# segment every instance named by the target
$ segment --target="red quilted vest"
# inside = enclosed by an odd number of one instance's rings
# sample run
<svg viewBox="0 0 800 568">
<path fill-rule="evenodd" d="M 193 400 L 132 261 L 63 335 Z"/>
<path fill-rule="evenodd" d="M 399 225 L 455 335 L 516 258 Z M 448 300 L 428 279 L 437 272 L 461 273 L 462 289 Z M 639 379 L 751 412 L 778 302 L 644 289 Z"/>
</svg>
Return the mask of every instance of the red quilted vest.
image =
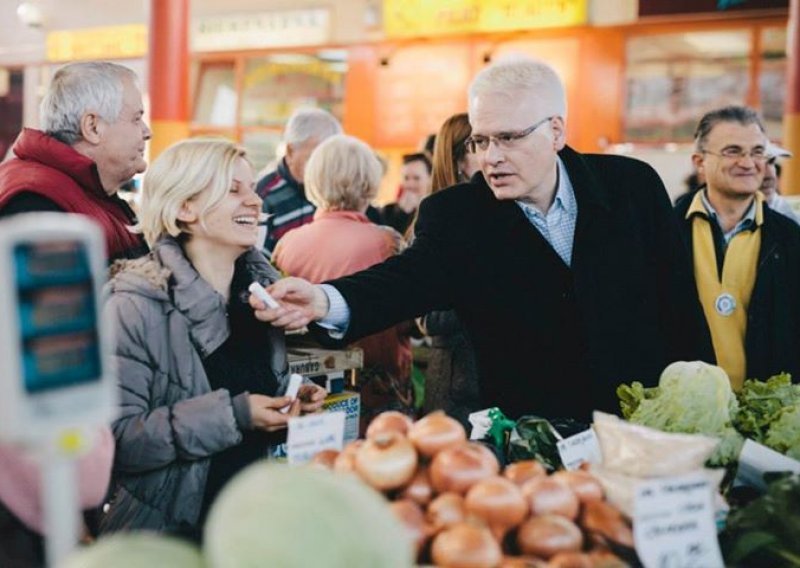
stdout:
<svg viewBox="0 0 800 568">
<path fill-rule="evenodd" d="M 108 196 L 101 184 L 96 165 L 90 158 L 77 152 L 73 148 L 38 130 L 25 128 L 15 142 L 13 150 L 16 157 L 0 165 L 0 209 L 15 195 L 24 192 L 39 194 L 54 202 L 66 212 L 86 215 L 100 224 L 105 232 L 108 257 L 126 256 L 125 251 L 143 248 L 142 236 L 130 232 L 129 227 L 133 221 L 128 213 L 116 199 Z"/>
</svg>

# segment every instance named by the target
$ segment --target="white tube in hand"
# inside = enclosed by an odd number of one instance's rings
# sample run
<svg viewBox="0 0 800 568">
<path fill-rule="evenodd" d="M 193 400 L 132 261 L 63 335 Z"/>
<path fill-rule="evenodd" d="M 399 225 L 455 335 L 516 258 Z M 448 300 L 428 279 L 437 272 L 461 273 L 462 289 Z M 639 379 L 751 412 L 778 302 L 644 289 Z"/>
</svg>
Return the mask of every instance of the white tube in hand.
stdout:
<svg viewBox="0 0 800 568">
<path fill-rule="evenodd" d="M 287 388 L 284 396 L 290 397 L 291 401 L 288 405 L 280 409 L 280 412 L 284 413 L 288 412 L 292 402 L 297 398 L 298 392 L 303 380 L 302 376 L 298 374 L 291 374 Z"/>
<path fill-rule="evenodd" d="M 249 286 L 248 290 L 263 302 L 265 303 L 268 308 L 274 309 L 279 307 L 279 303 L 268 293 L 260 283 L 254 281 Z"/>
</svg>

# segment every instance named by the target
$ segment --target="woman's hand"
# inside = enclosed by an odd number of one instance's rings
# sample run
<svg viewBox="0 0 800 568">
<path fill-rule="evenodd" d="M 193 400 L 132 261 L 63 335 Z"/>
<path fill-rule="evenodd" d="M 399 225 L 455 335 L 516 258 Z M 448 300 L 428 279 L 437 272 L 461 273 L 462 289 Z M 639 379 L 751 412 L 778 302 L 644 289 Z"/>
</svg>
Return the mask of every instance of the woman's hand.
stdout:
<svg viewBox="0 0 800 568">
<path fill-rule="evenodd" d="M 274 326 L 290 330 L 301 329 L 311 322 L 321 319 L 327 315 L 329 307 L 327 295 L 320 287 L 302 279 L 290 277 L 279 280 L 270 286 L 267 291 L 281 304 L 278 308 L 269 308 L 256 296 L 251 294 L 249 301 L 255 312 L 256 318 Z"/>
<path fill-rule="evenodd" d="M 301 414 L 307 414 L 317 412 L 321 409 L 328 392 L 321 386 L 314 384 L 304 384 L 299 388 L 297 400 L 300 402 L 300 410 Z"/>
<path fill-rule="evenodd" d="M 265 395 L 255 394 L 250 394 L 248 399 L 250 410 L 252 428 L 272 432 L 286 428 L 289 419 L 300 414 L 301 404 L 299 397 L 293 403 L 289 397 L 270 397 Z M 280 412 L 280 409 L 291 404 L 287 413 Z"/>
</svg>

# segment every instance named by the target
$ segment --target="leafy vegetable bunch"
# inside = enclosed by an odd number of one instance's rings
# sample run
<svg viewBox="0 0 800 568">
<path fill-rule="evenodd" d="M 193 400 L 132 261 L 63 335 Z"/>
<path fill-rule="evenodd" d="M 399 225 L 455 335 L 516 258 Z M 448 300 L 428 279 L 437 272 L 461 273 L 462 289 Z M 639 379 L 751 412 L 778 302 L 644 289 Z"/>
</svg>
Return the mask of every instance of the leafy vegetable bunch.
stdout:
<svg viewBox="0 0 800 568">
<path fill-rule="evenodd" d="M 722 369 L 700 362 L 678 362 L 669 366 L 664 372 L 657 387 L 646 388 L 639 382 L 620 385 L 617 392 L 624 417 L 633 422 L 670 432 L 701 433 L 718 437 L 722 440 L 709 465 L 729 465 L 736 461 L 745 436 L 796 459 L 800 459 L 800 385 L 792 385 L 790 375 L 784 373 L 762 381 L 754 379 L 747 380 L 738 394 L 733 393 L 727 376 Z"/>
<path fill-rule="evenodd" d="M 800 461 L 800 385 L 792 384 L 790 374 L 782 373 L 764 381 L 746 380 L 738 396 L 740 408 L 734 419 L 734 425 L 743 435 Z"/>
<path fill-rule="evenodd" d="M 721 442 L 709 460 L 710 466 L 728 466 L 736 461 L 744 440 L 734 427 L 733 417 L 739 412 L 739 404 L 731 388 L 728 377 L 721 368 L 700 362 L 676 362 L 667 367 L 661 375 L 658 387 L 646 388 L 639 382 L 619 386 L 617 391 L 624 417 L 633 422 L 668 432 L 712 435 L 720 438 Z"/>
</svg>

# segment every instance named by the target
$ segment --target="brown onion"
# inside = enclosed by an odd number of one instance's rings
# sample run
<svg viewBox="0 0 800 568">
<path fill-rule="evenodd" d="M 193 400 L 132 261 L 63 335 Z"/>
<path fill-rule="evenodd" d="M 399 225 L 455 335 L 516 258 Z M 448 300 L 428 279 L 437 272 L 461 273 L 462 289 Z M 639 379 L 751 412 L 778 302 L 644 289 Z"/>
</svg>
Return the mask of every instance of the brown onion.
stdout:
<svg viewBox="0 0 800 568">
<path fill-rule="evenodd" d="M 576 495 L 564 481 L 551 477 L 532 478 L 521 487 L 523 493 L 529 501 L 530 508 L 533 515 L 550 514 L 560 515 L 569 519 L 574 520 L 578 515 L 580 504 Z"/>
<path fill-rule="evenodd" d="M 523 460 L 507 465 L 503 472 L 503 476 L 520 486 L 530 479 L 545 476 L 548 472 L 541 463 L 535 460 Z"/>
<path fill-rule="evenodd" d="M 498 568 L 548 568 L 548 563 L 545 561 L 534 557 L 526 556 L 504 556 Z"/>
<path fill-rule="evenodd" d="M 431 501 L 427 508 L 427 512 L 426 517 L 429 524 L 437 531 L 461 522 L 465 520 L 465 512 L 464 497 L 457 493 L 447 492 L 439 495 Z"/>
<path fill-rule="evenodd" d="M 580 520 L 581 524 L 587 531 L 598 534 L 606 539 L 630 548 L 634 548 L 634 541 L 632 531 L 630 527 L 620 511 L 605 501 L 593 501 L 585 503 Z"/>
<path fill-rule="evenodd" d="M 430 472 L 431 483 L 435 491 L 440 493 L 450 491 L 464 494 L 472 485 L 481 480 L 499 474 L 499 464 L 493 453 L 482 444 L 471 442 L 444 449 L 438 452 L 431 463 Z"/>
<path fill-rule="evenodd" d="M 431 485 L 427 466 L 420 465 L 410 482 L 402 491 L 399 496 L 400 498 L 409 499 L 422 506 L 427 505 L 431 500 L 433 496 L 433 490 Z"/>
<path fill-rule="evenodd" d="M 468 514 L 472 514 L 482 519 L 486 522 L 496 539 L 501 542 L 508 531 L 522 522 L 526 517 L 529 511 L 528 503 L 518 486 L 511 481 L 502 477 L 494 476 L 477 482 L 467 492 L 465 500 L 465 508 Z"/>
<path fill-rule="evenodd" d="M 577 525 L 564 517 L 556 515 L 542 515 L 532 517 L 522 523 L 517 532 L 517 540 L 520 550 L 524 553 L 548 559 L 561 552 L 575 552 L 580 551 L 583 543 L 583 536 Z"/>
<path fill-rule="evenodd" d="M 410 481 L 416 469 L 418 457 L 413 445 L 402 435 L 395 433 L 387 433 L 371 440 L 366 440 L 362 446 L 356 451 L 355 460 L 355 470 L 369 485 L 382 491 L 396 489 L 403 486 Z"/>
<path fill-rule="evenodd" d="M 363 445 L 364 441 L 362 440 L 354 440 L 346 445 L 335 459 L 333 465 L 334 471 L 338 473 L 355 473 L 355 456 L 359 448 Z"/>
<path fill-rule="evenodd" d="M 589 551 L 588 555 L 590 559 L 592 568 L 629 568 L 629 564 L 608 550 L 600 548 L 595 548 Z"/>
<path fill-rule="evenodd" d="M 390 508 L 395 515 L 408 530 L 410 537 L 416 548 L 417 554 L 421 551 L 432 532 L 425 519 L 424 513 L 419 505 L 409 500 L 403 499 L 390 503 Z"/>
<path fill-rule="evenodd" d="M 600 483 L 594 476 L 587 472 L 579 470 L 571 471 L 559 471 L 553 474 L 551 478 L 562 480 L 571 488 L 578 498 L 581 503 L 592 501 L 602 501 L 604 497 L 603 489 Z"/>
<path fill-rule="evenodd" d="M 333 469 L 334 463 L 340 452 L 333 449 L 326 449 L 315 454 L 309 462 L 310 465 L 327 469 Z"/>
<path fill-rule="evenodd" d="M 424 417 L 413 424 L 408 433 L 408 437 L 414 444 L 421 455 L 430 458 L 443 449 L 464 442 L 466 438 L 466 433 L 462 425 L 456 420 L 448 416 L 442 411 L 436 411 Z"/>
<path fill-rule="evenodd" d="M 370 423 L 366 431 L 366 439 L 372 439 L 378 435 L 388 432 L 396 432 L 406 436 L 413 423 L 412 419 L 408 416 L 398 411 L 386 411 L 377 415 Z"/>
<path fill-rule="evenodd" d="M 593 568 L 593 562 L 589 555 L 579 552 L 562 552 L 553 556 L 548 563 L 548 568 Z"/>
<path fill-rule="evenodd" d="M 462 522 L 442 531 L 434 538 L 431 551 L 433 562 L 437 565 L 452 568 L 495 568 L 500 562 L 502 558 L 502 552 L 500 546 L 486 527 L 474 523 Z"/>
</svg>

